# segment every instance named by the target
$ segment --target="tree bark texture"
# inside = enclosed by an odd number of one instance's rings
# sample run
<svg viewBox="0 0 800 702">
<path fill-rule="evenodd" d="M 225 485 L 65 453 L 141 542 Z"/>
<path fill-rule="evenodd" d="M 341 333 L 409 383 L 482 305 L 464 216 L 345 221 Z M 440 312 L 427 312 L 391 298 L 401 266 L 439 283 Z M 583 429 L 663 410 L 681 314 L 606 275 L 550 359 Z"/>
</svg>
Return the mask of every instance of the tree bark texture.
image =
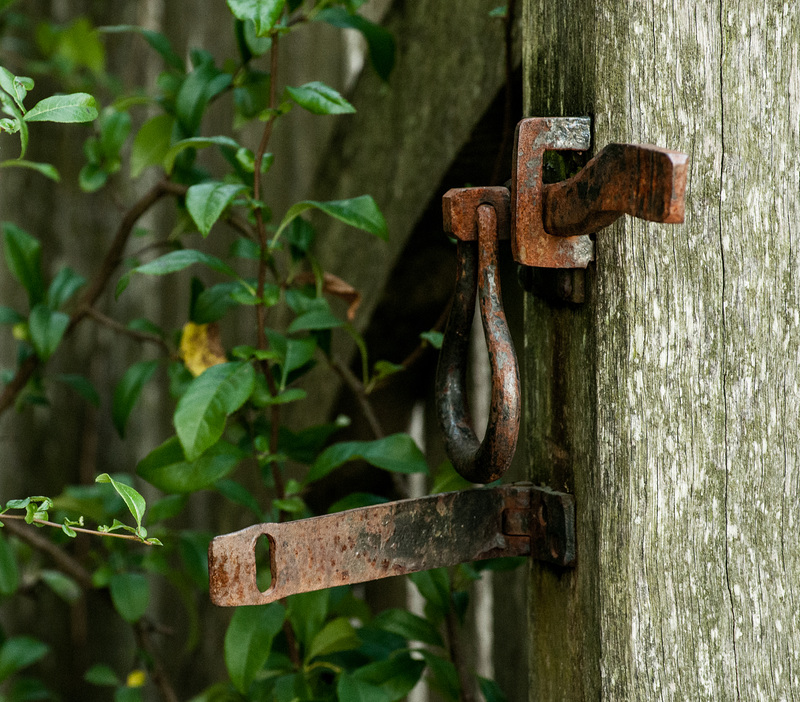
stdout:
<svg viewBox="0 0 800 702">
<path fill-rule="evenodd" d="M 800 700 L 800 549 L 796 530 L 800 501 L 800 372 L 800 285 L 797 247 L 800 216 L 800 12 L 793 3 L 720 0 L 716 2 L 605 0 L 527 1 L 523 21 L 526 115 L 593 115 L 596 151 L 609 142 L 653 143 L 689 153 L 686 224 L 668 227 L 626 219 L 597 235 L 597 259 L 588 272 L 588 302 L 581 307 L 553 306 L 533 296 L 528 299 L 526 349 L 529 440 L 533 479 L 575 492 L 578 506 L 579 560 L 576 570 L 563 572 L 534 564 L 531 576 L 531 700 Z"/>
</svg>

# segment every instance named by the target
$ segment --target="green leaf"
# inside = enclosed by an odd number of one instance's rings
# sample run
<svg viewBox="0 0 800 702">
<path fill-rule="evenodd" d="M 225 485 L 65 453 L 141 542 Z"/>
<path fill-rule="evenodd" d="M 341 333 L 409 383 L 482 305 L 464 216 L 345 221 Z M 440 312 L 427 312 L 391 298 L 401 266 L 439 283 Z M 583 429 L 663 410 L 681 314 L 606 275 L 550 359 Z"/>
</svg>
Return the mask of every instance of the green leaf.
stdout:
<svg viewBox="0 0 800 702">
<path fill-rule="evenodd" d="M 172 437 L 155 449 L 138 463 L 136 470 L 140 476 L 159 489 L 168 493 L 187 493 L 205 489 L 231 472 L 241 459 L 241 453 L 235 446 L 220 440 L 194 462 L 187 462 L 178 437 Z"/>
<path fill-rule="evenodd" d="M 444 333 L 436 331 L 428 331 L 420 334 L 420 338 L 428 342 L 433 348 L 437 349 L 441 349 Z"/>
<path fill-rule="evenodd" d="M 25 317 L 12 308 L 0 305 L 0 324 L 9 325 L 14 325 L 25 321 Z"/>
<path fill-rule="evenodd" d="M 318 480 L 348 461 L 362 459 L 374 466 L 397 473 L 428 473 L 428 467 L 423 455 L 411 437 L 406 434 L 396 434 L 373 441 L 352 441 L 335 444 L 326 449 L 316 460 L 306 477 L 306 484 Z"/>
<path fill-rule="evenodd" d="M 230 74 L 219 71 L 214 64 L 214 58 L 210 53 L 195 49 L 192 53 L 192 60 L 196 67 L 181 83 L 175 98 L 175 112 L 183 137 L 193 137 L 199 128 L 206 107 L 211 99 L 230 85 L 232 78 Z"/>
<path fill-rule="evenodd" d="M 46 302 L 51 309 L 56 310 L 60 308 L 74 296 L 75 294 L 86 282 L 85 278 L 68 267 L 61 268 L 52 281 L 48 289 L 46 297 Z"/>
<path fill-rule="evenodd" d="M 319 81 L 313 81 L 298 87 L 286 87 L 286 93 L 299 105 L 314 114 L 320 115 L 337 114 L 346 114 L 355 113 L 355 108 L 333 88 Z"/>
<path fill-rule="evenodd" d="M 137 362 L 128 368 L 114 391 L 112 405 L 112 420 L 120 436 L 124 438 L 126 425 L 131 412 L 139 397 L 144 386 L 152 377 L 158 366 L 158 360 Z"/>
<path fill-rule="evenodd" d="M 56 595 L 69 604 L 73 604 L 79 600 L 82 594 L 82 590 L 76 581 L 57 570 L 46 569 L 41 571 L 40 576 L 42 580 Z"/>
<path fill-rule="evenodd" d="M 218 258 L 200 251 L 189 249 L 182 249 L 170 252 L 148 263 L 133 269 L 121 278 L 117 286 L 116 294 L 119 295 L 127 286 L 129 278 L 132 274 L 137 273 L 151 275 L 164 275 L 179 271 L 195 264 L 201 263 L 216 271 L 235 278 L 237 274 L 231 267 Z"/>
<path fill-rule="evenodd" d="M 186 195 L 186 207 L 203 237 L 207 236 L 213 226 L 225 210 L 239 193 L 246 189 L 244 185 L 228 184 L 217 182 L 196 184 L 189 188 Z"/>
<path fill-rule="evenodd" d="M 337 684 L 337 695 L 339 700 L 347 700 L 347 702 L 392 702 L 392 698 L 380 687 L 374 685 L 344 671 L 339 677 Z"/>
<path fill-rule="evenodd" d="M 443 568 L 414 573 L 408 576 L 428 603 L 436 610 L 439 615 L 445 615 L 451 608 L 450 588 L 449 577 L 447 570 Z"/>
<path fill-rule="evenodd" d="M 140 526 L 146 509 L 146 504 L 144 499 L 140 493 L 130 486 L 113 478 L 108 473 L 103 473 L 95 478 L 95 483 L 110 483 L 123 500 L 134 518 L 138 526 Z"/>
<path fill-rule="evenodd" d="M 227 4 L 235 17 L 240 20 L 251 20 L 254 24 L 257 36 L 265 36 L 269 34 L 280 18 L 285 4 L 285 0 L 227 0 Z"/>
<path fill-rule="evenodd" d="M 45 288 L 41 267 L 41 245 L 39 241 L 12 223 L 2 222 L 4 253 L 7 266 L 12 274 L 28 293 L 31 308 L 44 299 Z"/>
<path fill-rule="evenodd" d="M 427 620 L 408 611 L 400 609 L 388 609 L 375 616 L 372 622 L 373 627 L 379 628 L 401 636 L 409 641 L 418 641 L 433 646 L 443 647 L 444 643 L 438 629 Z"/>
<path fill-rule="evenodd" d="M 181 58 L 176 54 L 167 38 L 161 33 L 134 25 L 116 25 L 114 26 L 101 27 L 99 31 L 106 33 L 115 33 L 132 32 L 140 34 L 154 50 L 158 52 L 162 57 L 167 65 L 181 72 L 184 72 L 185 66 Z"/>
<path fill-rule="evenodd" d="M 425 649 L 420 649 L 419 652 L 423 657 L 429 668 L 432 675 L 429 679 L 432 688 L 442 694 L 445 699 L 455 701 L 460 699 L 460 685 L 457 672 L 455 666 L 449 661 Z"/>
<path fill-rule="evenodd" d="M 170 149 L 173 129 L 175 121 L 173 116 L 169 114 L 160 114 L 146 121 L 139 130 L 133 142 L 130 167 L 132 178 L 137 178 L 145 168 L 162 163 Z"/>
<path fill-rule="evenodd" d="M 367 506 L 382 504 L 388 502 L 388 498 L 370 493 L 360 492 L 354 492 L 335 502 L 328 508 L 328 513 L 334 513 Z"/>
<path fill-rule="evenodd" d="M 342 8 L 327 8 L 318 13 L 315 19 L 340 28 L 351 28 L 361 32 L 367 42 L 371 64 L 382 80 L 387 81 L 394 65 L 395 59 L 395 42 L 391 33 L 384 28 L 369 21 L 361 15 L 350 13 Z"/>
<path fill-rule="evenodd" d="M 48 653 L 49 647 L 41 641 L 28 636 L 19 636 L 5 640 L 0 648 L 0 682 L 6 680 L 14 673 L 37 662 Z"/>
<path fill-rule="evenodd" d="M 245 695 L 256 675 L 264 665 L 270 653 L 274 637 L 282 628 L 286 613 L 284 607 L 278 602 L 265 605 L 240 607 L 236 609 L 226 632 L 224 642 L 224 653 L 226 666 L 231 680 L 238 691 Z"/>
<path fill-rule="evenodd" d="M 353 626 L 347 617 L 338 617 L 327 624 L 312 640 L 305 657 L 307 662 L 316 657 L 358 648 L 361 642 Z"/>
<path fill-rule="evenodd" d="M 276 242 L 280 235 L 291 222 L 302 213 L 310 209 L 318 209 L 332 217 L 344 223 L 368 232 L 384 240 L 388 240 L 388 232 L 386 222 L 373 198 L 369 194 L 350 199 L 324 202 L 314 201 L 305 201 L 297 203 L 290 208 L 284 217 L 273 239 Z"/>
<path fill-rule="evenodd" d="M 508 14 L 508 8 L 505 4 L 494 8 L 488 12 L 489 17 L 496 18 L 506 18 Z"/>
<path fill-rule="evenodd" d="M 231 307 L 241 304 L 236 298 L 237 293 L 249 293 L 243 281 L 226 281 L 212 286 L 202 291 L 195 300 L 191 311 L 191 321 L 200 324 L 207 324 L 221 319 Z"/>
<path fill-rule="evenodd" d="M 479 676 L 478 677 L 479 687 L 486 702 L 507 702 L 507 698 L 500 687 L 495 681 Z"/>
<path fill-rule="evenodd" d="M 96 664 L 87 670 L 83 677 L 85 681 L 98 686 L 116 686 L 122 684 L 115 672 L 108 665 L 102 664 Z"/>
<path fill-rule="evenodd" d="M 51 164 L 47 163 L 35 162 L 22 159 L 14 159 L 4 161 L 0 163 L 0 168 L 15 167 L 19 167 L 31 169 L 36 171 L 48 178 L 56 182 L 60 182 L 60 175 L 57 169 Z"/>
<path fill-rule="evenodd" d="M 258 500 L 242 485 L 230 479 L 224 479 L 216 482 L 215 487 L 222 496 L 234 503 L 245 507 L 254 513 L 259 519 L 263 516 Z"/>
<path fill-rule="evenodd" d="M 112 574 L 109 584 L 110 593 L 114 607 L 123 619 L 130 623 L 136 622 L 145 614 L 149 601 L 149 586 L 146 576 L 140 573 L 127 573 Z"/>
<path fill-rule="evenodd" d="M 215 136 L 211 137 L 195 137 L 184 139 L 172 145 L 162 158 L 163 166 L 167 173 L 171 173 L 173 169 L 175 160 L 179 153 L 184 150 L 189 148 L 198 149 L 206 148 L 215 145 L 222 147 L 228 147 L 238 151 L 241 147 L 234 139 L 224 136 Z"/>
<path fill-rule="evenodd" d="M 16 591 L 19 585 L 19 573 L 14 552 L 7 538 L 0 533 L 0 595 L 7 596 L 13 595 Z"/>
<path fill-rule="evenodd" d="M 25 122 L 46 121 L 64 123 L 73 123 L 88 122 L 96 119 L 98 115 L 97 104 L 94 97 L 86 93 L 75 93 L 68 95 L 57 95 L 43 99 L 24 115 Z"/>
<path fill-rule="evenodd" d="M 269 341 L 270 349 L 279 355 L 281 371 L 280 391 L 285 388 L 290 373 L 304 366 L 312 360 L 317 347 L 316 342 L 312 339 L 291 339 L 269 329 L 267 335 Z"/>
<path fill-rule="evenodd" d="M 87 163 L 81 169 L 79 173 L 79 186 L 82 191 L 89 193 L 95 192 L 104 186 L 107 181 L 109 176 L 109 172 L 99 165 L 94 163 Z"/>
<path fill-rule="evenodd" d="M 194 461 L 219 439 L 223 433 L 227 416 L 239 409 L 249 397 L 255 385 L 255 372 L 251 364 L 244 362 L 233 362 L 213 366 L 194 379 L 178 403 L 174 416 L 175 428 L 188 461 Z"/>
<path fill-rule="evenodd" d="M 28 91 L 33 88 L 34 82 L 29 78 L 16 76 L 6 69 L 0 66 L 0 86 L 14 101 L 20 110 L 24 110 L 23 102 Z"/>
<path fill-rule="evenodd" d="M 287 331 L 291 333 L 308 330 L 319 330 L 343 327 L 345 323 L 334 315 L 329 309 L 321 309 L 311 310 L 297 317 L 289 326 Z"/>
<path fill-rule="evenodd" d="M 45 304 L 41 303 L 34 306 L 29 316 L 29 334 L 38 357 L 43 361 L 47 361 L 59 345 L 69 324 L 70 318 L 66 313 L 54 311 Z"/>
<path fill-rule="evenodd" d="M 420 660 L 415 660 L 406 652 L 401 652 L 386 660 L 375 662 L 355 669 L 353 676 L 356 680 L 365 682 L 375 686 L 388 696 L 389 702 L 397 702 L 405 698 L 419 681 L 425 668 L 425 663 Z M 349 700 L 353 698 L 348 696 L 340 698 Z"/>
</svg>

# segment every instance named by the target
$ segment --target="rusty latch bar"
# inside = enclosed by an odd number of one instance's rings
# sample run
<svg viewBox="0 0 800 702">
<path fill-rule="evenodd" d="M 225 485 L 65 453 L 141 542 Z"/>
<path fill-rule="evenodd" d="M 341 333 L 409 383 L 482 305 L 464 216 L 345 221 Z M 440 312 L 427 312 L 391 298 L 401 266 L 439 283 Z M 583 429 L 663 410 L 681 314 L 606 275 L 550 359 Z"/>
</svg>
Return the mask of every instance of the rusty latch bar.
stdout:
<svg viewBox="0 0 800 702">
<path fill-rule="evenodd" d="M 297 593 L 362 582 L 483 559 L 526 555 L 561 566 L 575 565 L 575 501 L 571 495 L 525 484 L 462 491 L 404 500 L 286 523 L 265 523 L 214 538 L 209 547 L 210 600 L 219 606 L 263 605 Z M 265 536 L 269 539 L 271 584 L 267 591 L 260 591 L 256 582 L 255 542 Z"/>
</svg>

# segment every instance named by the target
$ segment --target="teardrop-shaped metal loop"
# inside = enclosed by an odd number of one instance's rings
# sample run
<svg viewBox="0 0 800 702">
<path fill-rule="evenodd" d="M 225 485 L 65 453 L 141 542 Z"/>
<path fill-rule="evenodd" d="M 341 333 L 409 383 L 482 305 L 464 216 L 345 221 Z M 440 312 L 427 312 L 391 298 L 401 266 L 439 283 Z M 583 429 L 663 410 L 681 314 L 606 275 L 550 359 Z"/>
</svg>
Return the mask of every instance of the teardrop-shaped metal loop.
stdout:
<svg viewBox="0 0 800 702">
<path fill-rule="evenodd" d="M 437 410 L 447 453 L 456 471 L 467 480 L 477 483 L 489 483 L 501 477 L 511 463 L 516 447 L 521 411 L 519 371 L 515 352 L 503 308 L 497 264 L 498 238 L 496 213 L 492 206 L 484 204 L 478 207 L 478 242 L 457 241 L 458 267 L 454 299 L 444 336 L 437 372 Z M 487 428 L 483 441 L 479 442 L 472 427 L 466 388 L 470 333 L 477 293 L 480 300 L 480 311 L 485 334 L 492 376 L 491 400 Z"/>
</svg>

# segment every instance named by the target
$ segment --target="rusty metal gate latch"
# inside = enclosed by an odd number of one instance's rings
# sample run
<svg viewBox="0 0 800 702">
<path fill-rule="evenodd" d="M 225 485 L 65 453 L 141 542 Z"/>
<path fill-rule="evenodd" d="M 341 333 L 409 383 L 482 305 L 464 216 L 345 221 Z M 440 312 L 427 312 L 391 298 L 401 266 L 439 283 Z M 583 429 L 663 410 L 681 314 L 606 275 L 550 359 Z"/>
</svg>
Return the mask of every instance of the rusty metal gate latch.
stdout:
<svg viewBox="0 0 800 702">
<path fill-rule="evenodd" d="M 518 365 L 503 311 L 497 265 L 498 240 L 510 238 L 515 260 L 525 266 L 574 269 L 585 268 L 594 258 L 593 234 L 625 213 L 651 221 L 674 223 L 683 221 L 688 156 L 659 147 L 610 144 L 569 181 L 543 185 L 543 161 L 546 150 L 588 150 L 590 146 L 590 118 L 534 118 L 521 121 L 517 128 L 511 187 L 483 187 L 448 190 L 443 199 L 444 229 L 457 239 L 458 270 L 455 296 L 444 337 L 437 376 L 437 406 L 446 449 L 457 472 L 474 483 L 490 483 L 501 476 L 511 462 L 516 446 L 521 408 Z M 209 547 L 210 596 L 220 606 L 261 605 L 294 594 L 489 558 L 526 555 L 559 566 L 574 566 L 576 557 L 574 496 L 527 483 L 462 491 L 399 501 L 286 523 L 261 524 L 214 538 Z M 492 372 L 492 400 L 485 439 L 480 443 L 471 427 L 466 391 L 466 362 L 469 332 L 478 297 Z M 261 538 L 268 538 L 270 586 L 262 592 L 257 585 L 256 544 Z"/>
</svg>

